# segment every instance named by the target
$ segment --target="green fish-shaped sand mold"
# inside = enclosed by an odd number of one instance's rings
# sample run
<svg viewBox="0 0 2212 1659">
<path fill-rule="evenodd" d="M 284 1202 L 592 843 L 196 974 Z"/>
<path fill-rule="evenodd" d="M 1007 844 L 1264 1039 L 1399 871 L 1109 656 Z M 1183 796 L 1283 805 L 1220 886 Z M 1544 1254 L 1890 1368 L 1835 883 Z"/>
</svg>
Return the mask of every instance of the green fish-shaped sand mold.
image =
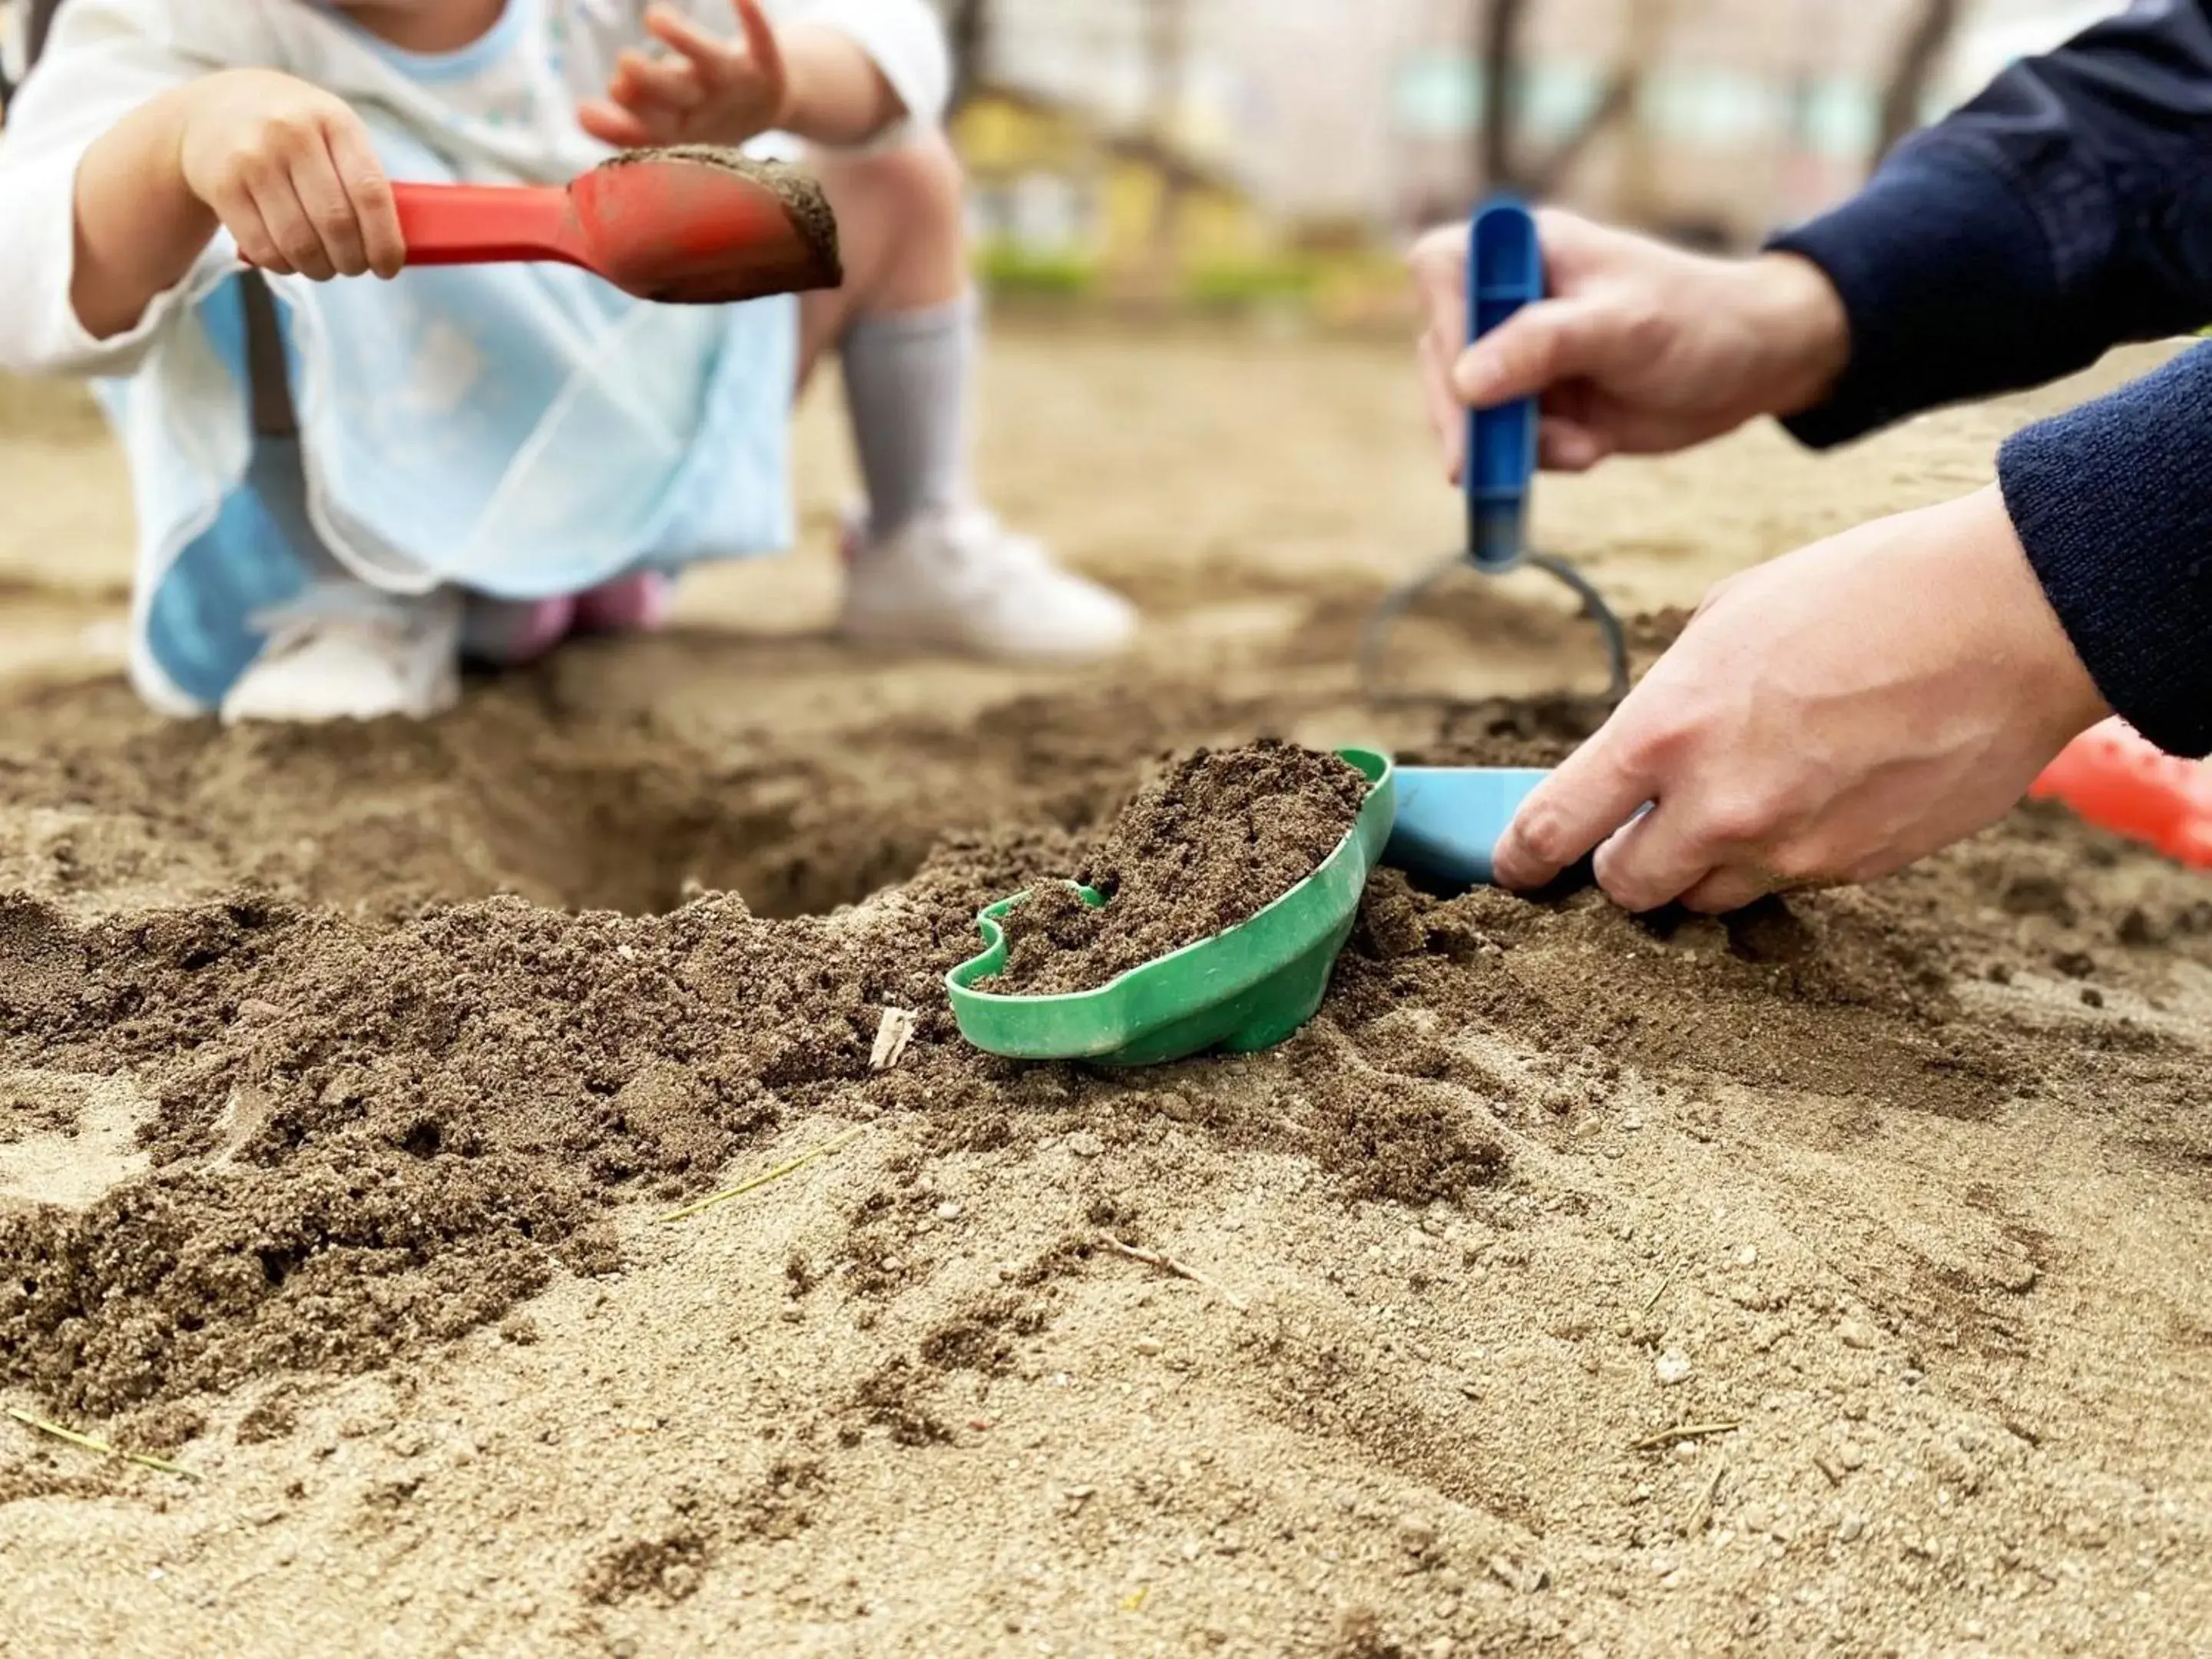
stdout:
<svg viewBox="0 0 2212 1659">
<path fill-rule="evenodd" d="M 969 988 L 1003 969 L 1009 952 L 1000 920 L 1030 896 L 1026 891 L 988 907 L 977 918 L 985 951 L 946 975 L 957 1021 L 967 1041 L 992 1054 L 1023 1060 L 1082 1060 L 1114 1066 L 1156 1065 L 1217 1049 L 1247 1053 L 1272 1047 L 1295 1034 L 1319 1009 L 1336 959 L 1352 932 L 1366 882 L 1389 838 L 1395 813 L 1395 773 L 1387 755 L 1350 748 L 1337 752 L 1371 785 L 1352 830 L 1310 877 L 1243 923 L 1126 972 L 1101 988 L 1073 994 L 1029 997 L 994 994 Z M 1106 902 L 1091 889 L 1077 888 L 1088 904 Z"/>
</svg>

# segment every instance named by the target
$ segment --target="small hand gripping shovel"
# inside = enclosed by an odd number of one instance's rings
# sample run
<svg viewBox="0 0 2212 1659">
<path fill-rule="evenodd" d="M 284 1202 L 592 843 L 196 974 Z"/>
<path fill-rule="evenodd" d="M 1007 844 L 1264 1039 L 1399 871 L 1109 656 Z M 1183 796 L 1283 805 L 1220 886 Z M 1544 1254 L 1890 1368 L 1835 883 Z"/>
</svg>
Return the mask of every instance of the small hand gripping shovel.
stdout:
<svg viewBox="0 0 2212 1659">
<path fill-rule="evenodd" d="M 639 299 L 665 303 L 720 304 L 840 286 L 842 276 L 835 217 L 819 185 L 799 170 L 711 147 L 690 146 L 619 155 L 561 188 L 402 184 L 393 186 L 409 265 L 426 266 L 544 261 L 580 266 Z"/>
</svg>

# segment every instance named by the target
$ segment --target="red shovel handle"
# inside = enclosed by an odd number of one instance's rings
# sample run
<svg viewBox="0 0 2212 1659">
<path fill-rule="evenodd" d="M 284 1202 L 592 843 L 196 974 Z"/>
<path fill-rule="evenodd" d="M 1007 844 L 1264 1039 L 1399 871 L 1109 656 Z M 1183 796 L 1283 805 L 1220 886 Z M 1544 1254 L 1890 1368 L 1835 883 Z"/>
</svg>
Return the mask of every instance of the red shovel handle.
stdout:
<svg viewBox="0 0 2212 1659">
<path fill-rule="evenodd" d="M 568 193 L 562 188 L 401 184 L 392 187 L 409 264 L 424 266 L 554 260 L 589 267 Z"/>
</svg>

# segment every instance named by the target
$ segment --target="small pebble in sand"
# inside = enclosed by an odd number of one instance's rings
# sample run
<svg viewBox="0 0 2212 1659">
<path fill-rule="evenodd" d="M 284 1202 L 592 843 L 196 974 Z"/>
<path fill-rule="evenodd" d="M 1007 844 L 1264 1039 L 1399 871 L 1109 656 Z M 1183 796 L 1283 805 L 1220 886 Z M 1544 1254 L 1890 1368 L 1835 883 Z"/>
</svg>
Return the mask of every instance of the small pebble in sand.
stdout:
<svg viewBox="0 0 2212 1659">
<path fill-rule="evenodd" d="M 1693 1366 L 1686 1357 L 1676 1352 L 1668 1352 L 1659 1356 L 1655 1363 L 1655 1373 L 1661 1387 L 1674 1387 L 1686 1382 L 1692 1373 Z"/>
<path fill-rule="evenodd" d="M 1090 1158 L 1098 1157 L 1103 1151 L 1103 1143 L 1096 1134 L 1088 1131 L 1079 1131 L 1069 1136 L 1066 1144 L 1070 1152 L 1078 1158 Z"/>
<path fill-rule="evenodd" d="M 936 1215 L 940 1221 L 951 1222 L 960 1219 L 963 1212 L 963 1206 L 956 1201 L 947 1200 L 936 1207 Z"/>
<path fill-rule="evenodd" d="M 1855 1541 L 1863 1534 L 1866 1523 L 1863 1518 L 1856 1515 L 1845 1515 L 1838 1525 L 1837 1534 L 1839 1541 L 1848 1543 Z"/>
<path fill-rule="evenodd" d="M 1737 1253 L 1735 1260 L 1738 1266 L 1747 1268 L 1756 1265 L 1759 1258 L 1756 1247 L 1746 1244 Z"/>
<path fill-rule="evenodd" d="M 1136 1352 L 1146 1357 L 1157 1357 L 1164 1352 L 1164 1346 L 1160 1340 L 1153 1338 L 1139 1338 L 1134 1344 Z"/>
<path fill-rule="evenodd" d="M 1866 1350 L 1874 1347 L 1875 1340 L 1874 1333 L 1867 1324 L 1856 1319 L 1846 1318 L 1837 1326 L 1837 1335 L 1845 1346 L 1858 1350 Z"/>
</svg>

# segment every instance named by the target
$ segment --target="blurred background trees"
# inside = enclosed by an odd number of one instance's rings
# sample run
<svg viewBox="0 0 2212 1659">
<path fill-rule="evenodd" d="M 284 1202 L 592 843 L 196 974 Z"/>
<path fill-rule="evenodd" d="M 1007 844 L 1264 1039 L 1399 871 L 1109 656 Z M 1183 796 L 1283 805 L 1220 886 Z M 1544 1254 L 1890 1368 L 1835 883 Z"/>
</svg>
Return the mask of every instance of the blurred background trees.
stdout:
<svg viewBox="0 0 2212 1659">
<path fill-rule="evenodd" d="M 1741 248 L 1842 197 L 1906 132 L 1975 89 L 2014 56 L 2055 45 L 2119 0 L 942 0 L 958 71 L 955 135 L 976 178 L 975 218 L 988 269 L 1004 288 L 1125 300 L 1314 303 L 1358 311 L 1363 266 L 1378 275 L 1415 228 L 1462 213 L 1490 190 L 1509 187 L 1705 246 Z"/>
</svg>

